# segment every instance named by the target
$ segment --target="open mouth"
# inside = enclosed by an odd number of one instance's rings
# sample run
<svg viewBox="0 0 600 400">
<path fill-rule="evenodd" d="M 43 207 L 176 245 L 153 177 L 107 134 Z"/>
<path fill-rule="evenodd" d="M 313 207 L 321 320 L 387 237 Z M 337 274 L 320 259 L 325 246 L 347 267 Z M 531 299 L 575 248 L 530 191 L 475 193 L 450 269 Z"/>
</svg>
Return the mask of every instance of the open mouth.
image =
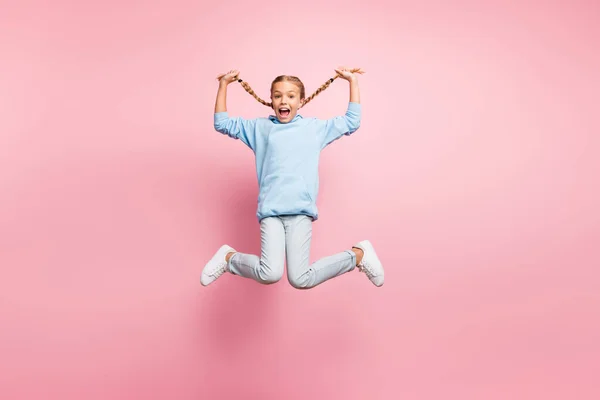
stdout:
<svg viewBox="0 0 600 400">
<path fill-rule="evenodd" d="M 290 114 L 290 109 L 285 107 L 281 107 L 283 108 L 279 108 L 279 115 L 283 118 L 287 118 Z"/>
</svg>

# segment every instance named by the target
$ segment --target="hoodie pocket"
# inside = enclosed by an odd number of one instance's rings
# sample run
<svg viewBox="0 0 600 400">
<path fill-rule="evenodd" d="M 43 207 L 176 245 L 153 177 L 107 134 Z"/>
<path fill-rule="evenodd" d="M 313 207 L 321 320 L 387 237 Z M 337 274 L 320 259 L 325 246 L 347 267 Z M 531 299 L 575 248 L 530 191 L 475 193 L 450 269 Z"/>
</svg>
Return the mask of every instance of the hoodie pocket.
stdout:
<svg viewBox="0 0 600 400">
<path fill-rule="evenodd" d="M 300 211 L 308 209 L 312 206 L 313 200 L 306 183 L 302 176 L 287 174 L 273 174 L 265 177 L 262 182 L 258 202 L 265 208 L 278 212 Z"/>
</svg>

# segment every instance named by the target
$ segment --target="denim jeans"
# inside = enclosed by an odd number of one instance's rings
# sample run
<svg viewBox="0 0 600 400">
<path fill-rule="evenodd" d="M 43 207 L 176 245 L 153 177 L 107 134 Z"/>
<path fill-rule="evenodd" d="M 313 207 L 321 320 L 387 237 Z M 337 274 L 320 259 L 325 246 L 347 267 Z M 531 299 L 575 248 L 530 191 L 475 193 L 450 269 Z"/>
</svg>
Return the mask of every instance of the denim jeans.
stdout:
<svg viewBox="0 0 600 400">
<path fill-rule="evenodd" d="M 310 259 L 310 250 L 313 218 L 303 215 L 288 216 L 270 217 L 262 219 L 260 223 L 261 237 L 261 256 L 241 253 L 236 253 L 230 258 L 228 266 L 231 273 L 240 276 L 253 279 L 259 283 L 268 284 L 275 283 L 283 277 L 284 271 L 284 261 L 287 261 L 287 274 L 288 280 L 293 287 L 300 289 L 306 289 L 314 287 L 325 281 L 353 270 L 356 265 L 356 256 L 353 251 L 347 250 L 321 259 L 311 264 Z"/>
</svg>

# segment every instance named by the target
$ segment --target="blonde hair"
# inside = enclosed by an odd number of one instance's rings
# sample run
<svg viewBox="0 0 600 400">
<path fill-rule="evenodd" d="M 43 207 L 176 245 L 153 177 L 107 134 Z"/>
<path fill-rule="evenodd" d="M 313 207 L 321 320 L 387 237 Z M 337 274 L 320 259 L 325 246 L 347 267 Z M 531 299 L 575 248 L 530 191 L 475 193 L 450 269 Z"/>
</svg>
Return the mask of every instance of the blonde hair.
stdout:
<svg viewBox="0 0 600 400">
<path fill-rule="evenodd" d="M 334 80 L 340 77 L 342 75 L 336 74 L 336 76 L 328 80 L 323 84 L 312 94 L 309 97 L 305 98 L 305 88 L 303 83 L 298 77 L 287 75 L 280 75 L 274 79 L 271 85 L 271 92 L 275 84 L 279 82 L 290 82 L 296 85 L 300 90 L 300 98 L 304 99 L 301 106 L 304 106 L 324 90 L 328 88 Z M 264 100 L 259 97 L 249 85 L 249 84 L 241 79 L 238 79 L 238 81 L 244 89 L 260 103 L 271 108 L 273 107 L 272 103 Z M 350 72 L 357 73 L 363 73 L 362 69 L 358 68 L 350 70 Z"/>
</svg>

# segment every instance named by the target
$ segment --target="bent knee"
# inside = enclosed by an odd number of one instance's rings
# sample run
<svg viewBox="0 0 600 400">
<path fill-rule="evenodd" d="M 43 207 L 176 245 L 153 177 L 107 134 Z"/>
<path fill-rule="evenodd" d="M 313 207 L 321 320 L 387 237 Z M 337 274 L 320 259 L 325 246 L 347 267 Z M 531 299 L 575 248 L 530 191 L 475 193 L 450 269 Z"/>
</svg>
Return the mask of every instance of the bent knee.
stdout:
<svg viewBox="0 0 600 400">
<path fill-rule="evenodd" d="M 279 281 L 283 278 L 284 269 L 284 265 L 272 265 L 261 262 L 261 268 L 259 269 L 258 276 L 260 283 L 267 284 L 273 284 Z"/>
<path fill-rule="evenodd" d="M 268 275 L 260 276 L 259 278 L 261 283 L 266 284 L 272 284 L 276 283 L 282 279 L 282 275 L 276 275 L 272 274 L 274 275 Z"/>
<path fill-rule="evenodd" d="M 296 288 L 297 289 L 308 289 L 313 287 L 312 280 L 310 276 L 309 272 L 303 274 L 299 276 L 288 276 L 288 281 L 292 287 Z"/>
</svg>

